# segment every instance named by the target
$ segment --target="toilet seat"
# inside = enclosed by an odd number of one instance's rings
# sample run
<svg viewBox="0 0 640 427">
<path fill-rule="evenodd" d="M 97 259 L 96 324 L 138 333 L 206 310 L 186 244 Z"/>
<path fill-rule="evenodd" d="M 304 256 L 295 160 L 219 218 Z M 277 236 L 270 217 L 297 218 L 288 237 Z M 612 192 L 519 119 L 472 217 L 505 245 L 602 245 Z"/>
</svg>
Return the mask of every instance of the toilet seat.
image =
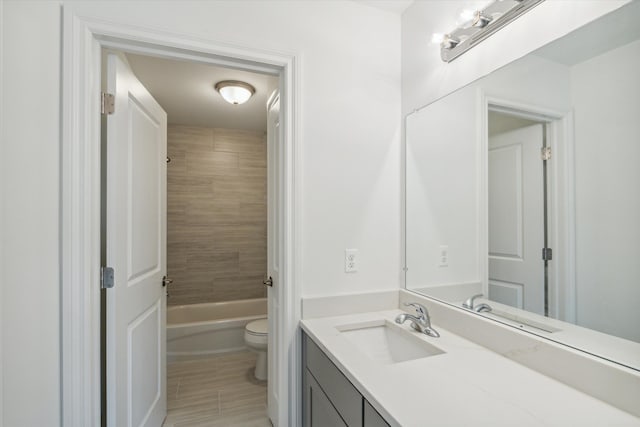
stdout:
<svg viewBox="0 0 640 427">
<path fill-rule="evenodd" d="M 266 319 L 261 319 L 253 321 L 247 324 L 245 328 L 246 333 L 250 335 L 257 336 L 266 336 L 268 333 L 268 319 L 264 318 Z"/>
</svg>

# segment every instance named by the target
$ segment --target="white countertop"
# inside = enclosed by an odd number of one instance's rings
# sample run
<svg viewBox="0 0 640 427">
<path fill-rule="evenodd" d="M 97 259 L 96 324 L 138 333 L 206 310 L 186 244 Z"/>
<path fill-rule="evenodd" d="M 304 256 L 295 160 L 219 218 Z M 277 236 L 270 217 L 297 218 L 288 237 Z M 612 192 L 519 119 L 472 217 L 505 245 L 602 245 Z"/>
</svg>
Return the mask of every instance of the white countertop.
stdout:
<svg viewBox="0 0 640 427">
<path fill-rule="evenodd" d="M 383 364 L 371 359 L 354 344 L 344 337 L 336 326 L 384 319 L 392 321 L 402 310 L 389 310 L 367 313 L 301 320 L 302 328 L 320 347 L 364 396 L 392 426 L 406 427 L 431 425 L 450 426 L 640 426 L 640 419 L 504 357 L 454 334 L 434 323 L 433 327 L 440 332 L 441 338 L 432 338 L 416 332 L 417 336 L 440 348 L 444 354 L 392 364 Z M 404 327 L 411 331 L 408 321 Z"/>
</svg>

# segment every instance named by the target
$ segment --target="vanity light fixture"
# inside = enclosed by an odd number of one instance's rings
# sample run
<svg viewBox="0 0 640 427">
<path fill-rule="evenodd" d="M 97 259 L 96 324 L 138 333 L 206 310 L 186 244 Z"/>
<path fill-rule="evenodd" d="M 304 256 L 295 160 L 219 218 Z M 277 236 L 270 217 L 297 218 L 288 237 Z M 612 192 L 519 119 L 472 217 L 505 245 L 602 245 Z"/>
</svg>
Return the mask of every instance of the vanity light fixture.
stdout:
<svg viewBox="0 0 640 427">
<path fill-rule="evenodd" d="M 460 39 L 453 37 L 449 34 L 445 34 L 443 40 L 440 45 L 447 48 L 445 49 L 451 49 L 457 46 L 461 41 Z"/>
<path fill-rule="evenodd" d="M 441 57 L 443 61 L 450 62 L 488 37 L 544 0 L 496 0 L 491 3 L 481 10 L 475 11 L 465 10 L 461 13 L 461 17 L 465 22 L 457 28 L 449 33 L 442 36 L 438 34 L 434 34 L 432 40 L 434 43 L 441 36 L 440 46 L 441 50 Z"/>
<path fill-rule="evenodd" d="M 483 28 L 485 27 L 494 19 L 491 17 L 483 14 L 482 12 L 478 11 L 474 16 L 472 22 L 472 27 Z"/>
<path fill-rule="evenodd" d="M 220 81 L 214 85 L 215 90 L 228 102 L 235 105 L 242 104 L 249 100 L 251 96 L 255 93 L 255 88 L 251 85 L 245 82 L 230 80 Z"/>
</svg>

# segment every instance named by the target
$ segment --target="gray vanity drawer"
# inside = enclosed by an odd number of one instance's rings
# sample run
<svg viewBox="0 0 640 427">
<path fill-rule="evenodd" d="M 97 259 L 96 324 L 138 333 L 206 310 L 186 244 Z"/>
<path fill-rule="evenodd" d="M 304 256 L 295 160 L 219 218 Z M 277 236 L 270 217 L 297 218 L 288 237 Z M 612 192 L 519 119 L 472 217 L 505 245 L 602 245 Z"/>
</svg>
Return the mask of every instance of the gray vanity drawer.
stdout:
<svg viewBox="0 0 640 427">
<path fill-rule="evenodd" d="M 347 425 L 351 427 L 359 426 L 363 426 L 363 398 L 359 392 L 310 338 L 304 334 L 305 340 L 306 366 L 333 405 L 340 414 Z"/>
<path fill-rule="evenodd" d="M 364 400 L 364 427 L 389 427 L 389 425 L 371 405 L 367 400 Z"/>
</svg>

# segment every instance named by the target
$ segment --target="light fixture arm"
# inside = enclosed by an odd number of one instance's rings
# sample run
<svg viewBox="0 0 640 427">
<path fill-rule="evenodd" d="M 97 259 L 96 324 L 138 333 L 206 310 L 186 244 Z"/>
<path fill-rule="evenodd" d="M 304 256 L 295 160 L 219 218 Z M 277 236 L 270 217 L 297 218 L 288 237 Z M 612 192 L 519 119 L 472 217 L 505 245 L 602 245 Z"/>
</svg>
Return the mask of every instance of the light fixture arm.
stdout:
<svg viewBox="0 0 640 427">
<path fill-rule="evenodd" d="M 475 12 L 473 19 L 464 26 L 459 27 L 447 34 L 441 44 L 441 57 L 443 61 L 448 62 L 452 61 L 467 51 L 535 6 L 545 0 L 502 0 L 500 1 L 495 1 L 483 9 Z"/>
</svg>

